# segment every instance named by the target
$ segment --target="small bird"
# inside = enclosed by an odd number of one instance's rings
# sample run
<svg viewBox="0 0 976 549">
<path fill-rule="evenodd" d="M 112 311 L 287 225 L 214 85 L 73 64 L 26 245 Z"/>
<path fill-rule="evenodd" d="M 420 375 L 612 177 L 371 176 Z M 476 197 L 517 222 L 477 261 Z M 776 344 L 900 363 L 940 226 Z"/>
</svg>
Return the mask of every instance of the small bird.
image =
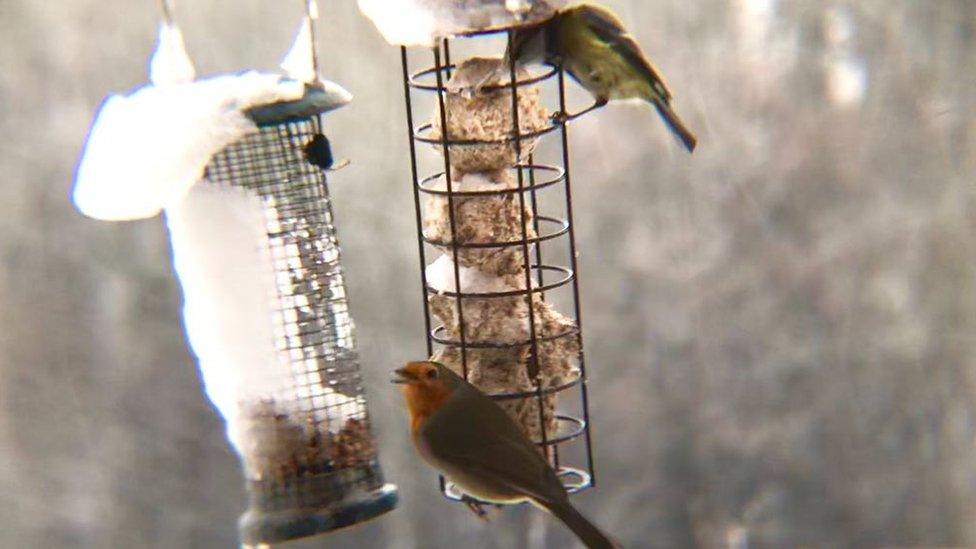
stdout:
<svg viewBox="0 0 976 549">
<path fill-rule="evenodd" d="M 348 165 L 349 161 L 344 159 L 336 163 L 333 156 L 330 143 L 327 137 L 320 133 L 316 133 L 313 137 L 303 148 L 303 152 L 307 161 L 312 164 L 324 170 L 333 171 L 340 169 Z"/>
<path fill-rule="evenodd" d="M 421 456 L 450 479 L 468 496 L 490 503 L 505 504 L 529 502 L 555 515 L 590 549 L 619 548 L 618 544 L 589 521 L 571 505 L 567 492 L 555 472 L 533 443 L 503 409 L 487 396 L 442 364 L 430 361 L 409 362 L 405 367 L 396 370 L 393 382 L 401 384 L 410 417 L 412 438 Z"/>
<path fill-rule="evenodd" d="M 653 104 L 665 122 L 690 153 L 694 149 L 698 140 L 672 109 L 672 93 L 658 70 L 644 54 L 640 47 L 616 16 L 606 8 L 586 3 L 567 7 L 543 24 L 527 27 L 516 31 L 505 57 L 505 68 L 514 57 L 516 64 L 549 63 L 555 66 L 561 64 L 566 71 L 595 97 L 598 106 L 617 99 L 641 99 Z"/>
</svg>

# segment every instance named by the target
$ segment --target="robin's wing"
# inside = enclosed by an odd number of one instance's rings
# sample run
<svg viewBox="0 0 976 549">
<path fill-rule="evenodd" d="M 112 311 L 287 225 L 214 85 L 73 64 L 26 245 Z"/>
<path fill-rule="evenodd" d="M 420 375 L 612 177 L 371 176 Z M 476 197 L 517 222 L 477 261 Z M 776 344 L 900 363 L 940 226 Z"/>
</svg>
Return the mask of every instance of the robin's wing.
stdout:
<svg viewBox="0 0 976 549">
<path fill-rule="evenodd" d="M 670 102 L 672 94 L 660 72 L 644 54 L 637 42 L 628 34 L 621 21 L 612 13 L 605 9 L 594 5 L 584 4 L 575 8 L 578 15 L 586 24 L 589 29 L 603 42 L 609 45 L 618 54 L 622 57 L 649 82 L 665 102 Z"/>
<path fill-rule="evenodd" d="M 485 479 L 486 483 L 503 485 L 514 492 L 545 501 L 565 497 L 565 489 L 555 473 L 532 442 L 523 433 L 517 424 L 496 403 L 472 386 L 465 384 L 434 414 L 426 421 L 419 434 L 424 439 L 431 454 L 439 461 L 461 469 L 469 476 Z"/>
</svg>

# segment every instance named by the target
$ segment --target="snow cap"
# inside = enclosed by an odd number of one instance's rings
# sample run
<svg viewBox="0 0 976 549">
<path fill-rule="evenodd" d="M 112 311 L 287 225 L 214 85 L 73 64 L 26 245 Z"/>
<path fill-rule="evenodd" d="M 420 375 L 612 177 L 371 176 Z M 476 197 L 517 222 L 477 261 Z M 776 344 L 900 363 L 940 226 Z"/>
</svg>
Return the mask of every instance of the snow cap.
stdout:
<svg viewBox="0 0 976 549">
<path fill-rule="evenodd" d="M 466 0 L 462 2 L 455 0 L 358 0 L 359 8 L 374 24 L 390 45 L 431 47 L 439 39 L 466 33 L 504 28 L 541 22 L 553 16 L 556 10 L 565 4 L 565 0 Z"/>
</svg>

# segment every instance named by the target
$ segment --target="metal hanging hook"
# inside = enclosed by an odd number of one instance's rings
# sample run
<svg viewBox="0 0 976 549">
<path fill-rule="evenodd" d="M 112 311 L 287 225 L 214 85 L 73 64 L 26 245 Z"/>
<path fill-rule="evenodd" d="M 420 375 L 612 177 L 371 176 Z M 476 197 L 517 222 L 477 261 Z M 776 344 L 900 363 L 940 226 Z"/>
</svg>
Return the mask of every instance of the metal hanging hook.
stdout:
<svg viewBox="0 0 976 549">
<path fill-rule="evenodd" d="M 174 11 L 173 7 L 172 0 L 158 0 L 162 13 L 163 20 L 167 26 L 172 26 L 174 23 L 174 17 L 173 15 Z"/>
</svg>

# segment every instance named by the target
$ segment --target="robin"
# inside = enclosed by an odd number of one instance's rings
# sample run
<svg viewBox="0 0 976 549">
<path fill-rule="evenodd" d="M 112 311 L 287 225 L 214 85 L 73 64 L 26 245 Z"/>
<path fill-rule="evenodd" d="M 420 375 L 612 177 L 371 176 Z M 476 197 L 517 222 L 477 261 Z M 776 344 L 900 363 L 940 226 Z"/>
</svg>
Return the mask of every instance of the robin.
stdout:
<svg viewBox="0 0 976 549">
<path fill-rule="evenodd" d="M 468 496 L 484 502 L 502 504 L 529 502 L 549 512 L 566 524 L 587 547 L 592 549 L 619 548 L 618 544 L 578 512 L 571 504 L 565 488 L 548 462 L 516 423 L 494 401 L 442 364 L 429 361 L 409 362 L 405 367 L 396 370 L 393 382 L 401 384 L 409 412 L 412 438 L 422 458 L 445 475 Z"/>
</svg>

